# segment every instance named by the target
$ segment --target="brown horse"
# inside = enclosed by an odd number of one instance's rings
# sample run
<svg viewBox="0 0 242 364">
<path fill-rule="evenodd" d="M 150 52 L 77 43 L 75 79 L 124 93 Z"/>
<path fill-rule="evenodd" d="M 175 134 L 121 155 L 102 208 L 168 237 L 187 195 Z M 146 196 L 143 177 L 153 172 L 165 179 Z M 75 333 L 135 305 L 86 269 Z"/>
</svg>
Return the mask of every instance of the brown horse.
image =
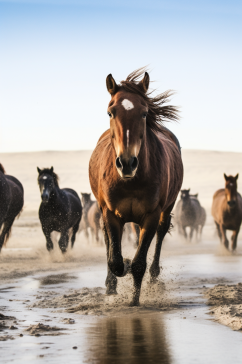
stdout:
<svg viewBox="0 0 242 364">
<path fill-rule="evenodd" d="M 241 196 L 237 191 L 237 185 L 238 173 L 235 177 L 224 174 L 225 181 L 225 189 L 220 189 L 216 191 L 213 197 L 212 210 L 212 215 L 214 219 L 217 229 L 219 237 L 224 246 L 228 249 L 229 245 L 229 242 L 226 236 L 226 230 L 232 230 L 233 232 L 231 240 L 232 240 L 232 250 L 235 250 L 237 245 L 237 239 L 242 219 L 242 200 Z"/>
<path fill-rule="evenodd" d="M 170 90 L 155 97 L 151 97 L 151 92 L 148 93 L 149 83 L 149 76 L 146 71 L 143 79 L 138 81 L 145 69 L 140 69 L 130 74 L 120 85 L 116 84 L 111 74 L 107 76 L 106 82 L 107 88 L 112 97 L 108 107 L 108 114 L 110 118 L 110 128 L 100 138 L 90 160 L 89 167 L 89 177 L 92 190 L 102 211 L 104 236 L 107 249 L 108 273 L 106 281 L 107 294 L 116 294 L 117 277 L 123 277 L 130 270 L 134 281 L 134 290 L 131 305 L 138 305 L 142 281 L 146 270 L 148 249 L 155 234 L 157 231 L 157 239 L 154 257 L 150 270 L 152 280 L 156 279 L 160 273 L 159 261 L 162 242 L 170 227 L 171 213 L 183 180 L 183 168 L 178 140 L 169 130 L 161 125 L 164 120 L 178 120 L 178 110 L 173 106 L 163 106 L 171 94 Z M 122 257 L 121 242 L 124 224 L 128 222 L 133 222 L 139 225 L 140 230 L 139 245 L 132 263 Z"/>
</svg>

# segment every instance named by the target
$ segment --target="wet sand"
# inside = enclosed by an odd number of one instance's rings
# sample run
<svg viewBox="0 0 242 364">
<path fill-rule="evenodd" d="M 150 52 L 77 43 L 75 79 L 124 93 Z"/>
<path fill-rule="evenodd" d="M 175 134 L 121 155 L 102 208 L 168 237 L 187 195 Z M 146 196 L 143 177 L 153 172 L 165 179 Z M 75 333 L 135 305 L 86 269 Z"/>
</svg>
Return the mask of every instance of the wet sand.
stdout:
<svg viewBox="0 0 242 364">
<path fill-rule="evenodd" d="M 118 296 L 105 296 L 106 257 L 104 244 L 96 245 L 91 240 L 87 241 L 82 232 L 78 234 L 74 249 L 67 252 L 66 256 L 61 255 L 55 235 L 55 248 L 51 255 L 47 252 L 37 213 L 40 199 L 37 183 L 36 164 L 40 167 L 54 165 L 60 176 L 60 187 L 71 187 L 83 192 L 89 192 L 87 169 L 89 152 L 67 152 L 25 153 L 18 155 L 1 155 L 1 161 L 9 173 L 13 173 L 23 181 L 25 189 L 25 208 L 20 218 L 15 222 L 11 238 L 0 254 L 0 313 L 5 316 L 0 316 L 0 356 L 4 359 L 3 363 L 37 363 L 41 360 L 47 363 L 137 363 L 159 362 L 164 363 L 217 363 L 240 362 L 242 352 L 241 345 L 240 321 L 241 317 L 240 291 L 242 279 L 242 235 L 240 234 L 236 253 L 229 253 L 221 247 L 217 237 L 210 212 L 210 205 L 213 191 L 223 185 L 222 172 L 237 174 L 237 166 L 242 155 L 238 153 L 192 152 L 184 151 L 185 175 L 184 188 L 192 187 L 192 193 L 199 192 L 201 203 L 205 206 L 208 216 L 202 240 L 198 242 L 187 243 L 180 238 L 174 229 L 171 236 L 167 236 L 162 247 L 161 262 L 162 269 L 158 283 L 153 286 L 149 285 L 149 274 L 145 276 L 141 297 L 141 306 L 137 308 L 128 308 L 132 287 L 132 279 L 129 275 L 118 280 Z M 123 255 L 131 259 L 135 253 L 134 244 L 124 240 Z M 151 262 L 154 246 L 153 241 L 148 258 L 148 265 Z M 203 168 L 203 174 L 196 169 L 197 159 Z M 214 178 L 211 182 L 209 178 L 211 173 Z M 238 301 L 234 302 L 234 297 L 238 297 Z M 219 160 L 223 156 L 223 163 Z"/>
<path fill-rule="evenodd" d="M 141 306 L 137 308 L 128 307 L 131 285 L 129 276 L 118 280 L 118 296 L 105 296 L 104 284 L 106 272 L 106 267 L 104 263 L 95 266 L 89 265 L 63 269 L 63 262 L 59 263 L 61 270 L 51 271 L 47 270 L 20 278 L 9 279 L 5 284 L 2 280 L 0 288 L 1 312 L 11 318 L 3 320 L 5 327 L 1 329 L 0 340 L 7 340 L 0 343 L 0 354 L 4 359 L 4 363 L 37 363 L 41 357 L 47 363 L 113 363 L 145 363 L 150 362 L 173 363 L 218 363 L 226 363 L 231 360 L 237 363 L 242 353 L 240 334 L 215 322 L 208 305 L 207 292 L 217 284 L 230 285 L 241 280 L 242 255 L 219 255 L 213 243 L 214 253 L 196 254 L 199 245 L 191 245 L 192 254 L 169 255 L 167 250 L 162 260 L 163 270 L 158 284 L 150 287 L 148 274 L 145 278 L 141 300 Z"/>
</svg>

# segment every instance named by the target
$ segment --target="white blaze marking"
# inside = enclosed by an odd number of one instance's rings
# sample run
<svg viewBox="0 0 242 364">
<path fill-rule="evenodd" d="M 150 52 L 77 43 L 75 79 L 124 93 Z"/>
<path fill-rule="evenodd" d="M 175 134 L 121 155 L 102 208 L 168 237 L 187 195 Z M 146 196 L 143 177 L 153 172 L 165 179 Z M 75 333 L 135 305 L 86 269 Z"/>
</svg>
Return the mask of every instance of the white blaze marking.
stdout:
<svg viewBox="0 0 242 364">
<path fill-rule="evenodd" d="M 47 179 L 47 176 L 43 176 L 43 179 Z"/>
<path fill-rule="evenodd" d="M 127 130 L 127 150 L 129 147 L 129 130 Z"/>
<path fill-rule="evenodd" d="M 127 110 L 130 110 L 134 108 L 134 106 L 132 102 L 127 99 L 124 99 L 122 102 L 123 107 Z"/>
</svg>

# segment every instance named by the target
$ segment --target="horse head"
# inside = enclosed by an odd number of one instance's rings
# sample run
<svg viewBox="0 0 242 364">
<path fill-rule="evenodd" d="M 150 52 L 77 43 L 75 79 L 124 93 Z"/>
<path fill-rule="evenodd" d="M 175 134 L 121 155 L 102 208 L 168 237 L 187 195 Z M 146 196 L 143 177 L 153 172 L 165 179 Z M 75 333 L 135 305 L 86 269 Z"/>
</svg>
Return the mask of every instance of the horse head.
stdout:
<svg viewBox="0 0 242 364">
<path fill-rule="evenodd" d="M 180 196 L 182 201 L 188 201 L 190 198 L 190 189 L 186 190 L 184 189 L 180 191 L 181 193 L 181 195 Z"/>
<path fill-rule="evenodd" d="M 236 206 L 237 198 L 237 181 L 239 174 L 238 174 L 234 177 L 230 175 L 231 176 L 227 176 L 224 172 L 225 184 L 225 193 L 227 201 L 227 205 L 228 204 L 230 208 L 232 208 Z"/>
<path fill-rule="evenodd" d="M 58 177 L 54 172 L 54 170 L 52 166 L 50 169 L 46 168 L 42 170 L 38 167 L 37 168 L 38 174 L 39 174 L 38 178 L 38 182 L 40 190 L 42 202 L 44 203 L 48 203 L 50 197 L 54 190 L 56 185 L 58 186 Z"/>
<path fill-rule="evenodd" d="M 111 95 L 111 100 L 108 106 L 108 114 L 110 118 L 110 130 L 112 145 L 116 154 L 116 167 L 121 178 L 126 179 L 134 177 L 137 171 L 139 162 L 138 160 L 140 149 L 146 133 L 146 119 L 148 112 L 148 106 L 143 96 L 148 91 L 149 83 L 149 76 L 146 71 L 144 77 L 139 83 L 133 83 L 130 87 L 130 91 L 123 87 L 117 85 L 111 74 L 107 76 L 106 82 L 108 91 Z"/>
<path fill-rule="evenodd" d="M 186 190 L 184 189 L 180 191 L 181 193 L 180 197 L 181 197 L 182 205 L 182 209 L 183 211 L 186 207 L 190 206 L 191 201 L 190 200 L 190 189 Z"/>
</svg>

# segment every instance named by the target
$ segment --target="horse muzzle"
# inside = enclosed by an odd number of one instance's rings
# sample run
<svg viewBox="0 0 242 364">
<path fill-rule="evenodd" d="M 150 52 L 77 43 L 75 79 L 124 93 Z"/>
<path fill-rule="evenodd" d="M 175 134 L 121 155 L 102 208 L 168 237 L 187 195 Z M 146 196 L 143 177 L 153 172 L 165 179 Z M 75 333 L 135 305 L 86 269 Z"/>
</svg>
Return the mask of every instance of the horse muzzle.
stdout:
<svg viewBox="0 0 242 364">
<path fill-rule="evenodd" d="M 137 157 L 133 156 L 128 159 L 121 156 L 116 158 L 116 167 L 119 174 L 123 179 L 133 178 L 135 176 L 138 166 L 138 161 Z"/>
<path fill-rule="evenodd" d="M 235 207 L 236 203 L 236 201 L 234 200 L 229 200 L 231 201 L 227 201 L 227 204 L 230 205 L 228 206 L 232 208 Z"/>
<path fill-rule="evenodd" d="M 50 195 L 48 192 L 43 192 L 41 196 L 42 202 L 44 203 L 48 203 Z"/>
</svg>

